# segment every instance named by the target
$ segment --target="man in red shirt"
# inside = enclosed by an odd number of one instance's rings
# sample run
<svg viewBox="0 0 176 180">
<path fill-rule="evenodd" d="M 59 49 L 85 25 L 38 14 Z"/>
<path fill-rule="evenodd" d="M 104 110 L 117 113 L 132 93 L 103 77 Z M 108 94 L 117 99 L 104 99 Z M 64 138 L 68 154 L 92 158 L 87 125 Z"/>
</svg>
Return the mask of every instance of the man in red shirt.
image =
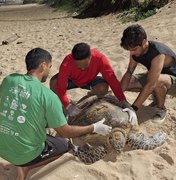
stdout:
<svg viewBox="0 0 176 180">
<path fill-rule="evenodd" d="M 52 77 L 50 82 L 50 86 L 53 91 L 58 95 L 63 105 L 67 110 L 70 116 L 74 116 L 80 114 L 80 109 L 71 103 L 67 96 L 66 92 L 68 89 L 77 88 L 79 87 L 85 89 L 91 90 L 91 93 L 96 95 L 101 98 L 103 96 L 108 92 L 108 87 L 109 85 L 115 95 L 122 104 L 122 107 L 127 108 L 125 111 L 128 111 L 131 120 L 137 121 L 136 114 L 130 109 L 132 109 L 130 105 L 126 100 L 121 88 L 120 84 L 115 75 L 114 72 L 107 59 L 103 54 L 98 51 L 91 49 L 89 45 L 85 43 L 78 43 L 72 48 L 72 53 L 66 56 L 63 61 L 60 67 L 59 73 Z"/>
</svg>

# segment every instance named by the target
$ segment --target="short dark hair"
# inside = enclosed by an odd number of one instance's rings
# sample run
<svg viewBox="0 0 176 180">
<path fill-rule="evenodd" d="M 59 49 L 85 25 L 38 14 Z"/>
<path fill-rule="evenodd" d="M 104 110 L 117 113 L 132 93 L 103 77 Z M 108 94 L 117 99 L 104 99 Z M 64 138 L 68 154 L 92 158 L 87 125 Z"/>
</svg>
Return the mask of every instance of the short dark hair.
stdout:
<svg viewBox="0 0 176 180">
<path fill-rule="evenodd" d="M 41 63 L 46 62 L 51 62 L 52 58 L 51 54 L 47 51 L 41 48 L 35 48 L 31 50 L 27 53 L 27 54 L 25 59 L 27 71 L 34 70 L 32 69 L 37 69 Z"/>
<path fill-rule="evenodd" d="M 75 60 L 82 60 L 90 57 L 91 56 L 91 52 L 90 47 L 88 44 L 81 42 L 83 43 L 79 43 L 74 46 L 72 50 L 72 55 Z"/>
<path fill-rule="evenodd" d="M 147 35 L 143 27 L 137 24 L 133 25 L 131 25 L 126 28 L 123 33 L 123 35 L 121 39 L 121 44 L 120 44 L 124 49 L 128 50 L 129 47 L 133 48 L 137 46 L 141 46 L 143 42 L 144 39 L 147 39 Z"/>
</svg>

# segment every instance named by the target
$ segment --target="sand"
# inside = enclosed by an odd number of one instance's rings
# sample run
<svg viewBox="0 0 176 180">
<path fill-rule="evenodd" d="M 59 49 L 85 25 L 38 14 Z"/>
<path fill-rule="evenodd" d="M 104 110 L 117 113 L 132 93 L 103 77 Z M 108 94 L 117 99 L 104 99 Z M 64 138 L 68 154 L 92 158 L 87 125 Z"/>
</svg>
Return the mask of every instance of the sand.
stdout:
<svg viewBox="0 0 176 180">
<path fill-rule="evenodd" d="M 0 6 L 0 42 L 16 33 L 20 36 L 17 40 L 7 45 L 0 46 L 0 82 L 7 75 L 15 72 L 22 73 L 26 73 L 24 58 L 27 52 L 34 47 L 39 47 L 44 48 L 51 52 L 53 59 L 53 64 L 49 78 L 59 71 L 58 70 L 60 64 L 66 54 L 69 53 L 74 45 L 79 42 L 85 42 L 91 45 L 91 47 L 103 52 L 108 58 L 119 80 L 120 80 L 127 67 L 129 59 L 129 52 L 122 49 L 119 45 L 123 30 L 132 23 L 123 24 L 117 19 L 117 14 L 113 14 L 106 16 L 81 20 L 71 18 L 67 13 L 60 11 L 56 11 L 43 5 L 34 5 Z M 166 106 L 168 110 L 168 114 L 164 123 L 160 124 L 155 124 L 150 121 L 153 114 L 153 108 L 146 106 L 152 101 L 148 98 L 139 111 L 138 115 L 140 126 L 143 132 L 152 135 L 160 131 L 165 131 L 168 135 L 167 141 L 160 147 L 150 151 L 136 150 L 131 150 L 125 151 L 120 154 L 110 154 L 108 158 L 99 161 L 90 165 L 86 165 L 69 153 L 64 154 L 61 158 L 45 166 L 31 170 L 27 178 L 31 180 L 83 180 L 172 180 L 176 180 L 176 115 L 175 98 L 168 97 L 166 101 Z M 163 42 L 175 50 L 176 46 L 176 18 L 175 14 L 176 10 L 176 1 L 173 2 L 160 9 L 157 14 L 144 20 L 138 21 L 146 30 L 148 35 L 148 40 L 157 40 Z M 3 159 L 0 159 L 0 180 L 13 180 L 16 175 L 15 167 Z M 77 89 L 68 92 L 69 99 L 77 100 L 87 93 L 85 90 Z M 132 103 L 138 93 L 126 93 L 125 94 L 128 100 Z M 141 72 L 145 71 L 145 67 L 139 66 L 135 72 Z M 49 87 L 49 80 L 44 84 Z"/>
</svg>

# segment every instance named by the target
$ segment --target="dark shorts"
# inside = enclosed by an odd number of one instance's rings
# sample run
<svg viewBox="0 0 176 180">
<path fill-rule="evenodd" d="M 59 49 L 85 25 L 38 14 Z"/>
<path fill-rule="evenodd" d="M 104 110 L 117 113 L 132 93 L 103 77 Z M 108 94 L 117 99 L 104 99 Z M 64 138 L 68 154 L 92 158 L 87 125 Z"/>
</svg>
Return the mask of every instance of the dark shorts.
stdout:
<svg viewBox="0 0 176 180">
<path fill-rule="evenodd" d="M 93 81 L 82 87 L 79 87 L 83 89 L 88 89 L 89 90 L 96 85 L 100 83 L 107 83 L 103 78 L 102 76 L 97 76 Z M 67 89 L 79 88 L 77 87 L 79 86 L 76 86 L 69 78 Z"/>
<path fill-rule="evenodd" d="M 168 90 L 167 94 L 171 95 L 172 96 L 176 96 L 176 77 L 171 75 L 170 76 L 172 81 L 172 85 L 170 89 Z M 134 77 L 139 81 L 142 86 L 146 86 L 145 85 L 147 81 L 147 73 L 142 73 L 140 74 L 135 74 Z"/>
<path fill-rule="evenodd" d="M 54 137 L 50 135 L 47 135 L 47 140 L 46 138 L 45 146 L 43 150 L 40 155 L 33 160 L 27 163 L 22 165 L 18 165 L 18 166 L 23 167 L 37 164 L 38 163 L 46 160 L 51 158 L 52 157 L 58 156 L 63 154 L 67 152 L 68 152 L 69 148 L 68 150 L 68 145 L 67 141 L 63 138 L 59 137 Z"/>
</svg>

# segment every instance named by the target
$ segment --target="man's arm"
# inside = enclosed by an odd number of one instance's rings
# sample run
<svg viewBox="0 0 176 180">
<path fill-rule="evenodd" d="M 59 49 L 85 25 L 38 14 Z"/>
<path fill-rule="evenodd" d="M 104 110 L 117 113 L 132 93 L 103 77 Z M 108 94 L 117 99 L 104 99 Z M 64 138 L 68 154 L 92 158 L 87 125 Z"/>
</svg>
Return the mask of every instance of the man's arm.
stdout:
<svg viewBox="0 0 176 180">
<path fill-rule="evenodd" d="M 163 55 L 159 55 L 152 60 L 151 68 L 150 69 L 148 73 L 147 79 L 147 83 L 146 84 L 140 93 L 137 98 L 134 102 L 133 105 L 137 107 L 140 107 L 143 103 L 148 97 L 152 92 L 156 86 L 156 84 L 158 80 L 160 75 L 163 68 L 164 63 L 165 55 L 161 54 Z"/>
<path fill-rule="evenodd" d="M 84 135 L 90 133 L 94 132 L 95 133 L 102 135 L 106 135 L 110 133 L 112 129 L 113 128 L 107 125 L 103 124 L 105 120 L 106 119 L 103 119 L 93 124 L 85 126 L 73 126 L 66 124 L 57 128 L 54 128 L 58 134 L 59 134 L 63 137 L 68 138 L 72 138 Z"/>
<path fill-rule="evenodd" d="M 122 91 L 122 89 L 120 83 L 116 77 L 114 72 L 106 57 L 103 54 L 101 58 L 102 61 L 100 73 L 101 73 L 103 77 L 107 82 L 111 88 L 113 92 L 120 102 L 121 101 L 126 100 L 125 96 Z"/>
<path fill-rule="evenodd" d="M 125 108 L 124 111 L 127 111 L 129 115 L 130 123 L 132 124 L 136 124 L 137 122 L 137 118 L 136 114 L 131 106 L 131 105 L 126 99 L 121 87 L 121 85 L 117 78 L 116 77 L 113 70 L 108 61 L 105 57 L 105 56 L 102 57 L 103 63 L 101 72 L 103 76 L 103 77 L 108 83 L 115 95 L 121 103 L 122 108 Z"/>
<path fill-rule="evenodd" d="M 66 125 L 56 128 L 54 128 L 56 132 L 62 136 L 62 137 L 69 138 L 79 137 L 80 136 L 93 132 L 94 127 L 92 126 L 94 125 L 86 126 L 71 126 L 67 124 Z"/>
<path fill-rule="evenodd" d="M 69 72 L 67 64 L 69 63 L 65 62 L 66 61 L 68 57 L 66 57 L 62 63 L 60 67 L 58 75 L 57 80 L 55 91 L 56 93 L 59 97 L 64 107 L 67 107 L 69 105 L 70 101 L 68 98 L 66 93 L 67 87 L 68 82 Z"/>
<path fill-rule="evenodd" d="M 134 71 L 137 66 L 137 62 L 134 61 L 131 55 L 130 54 L 130 59 L 127 71 L 126 72 L 123 76 L 120 83 L 121 83 L 121 86 L 123 93 L 127 88 L 131 78 Z"/>
</svg>

